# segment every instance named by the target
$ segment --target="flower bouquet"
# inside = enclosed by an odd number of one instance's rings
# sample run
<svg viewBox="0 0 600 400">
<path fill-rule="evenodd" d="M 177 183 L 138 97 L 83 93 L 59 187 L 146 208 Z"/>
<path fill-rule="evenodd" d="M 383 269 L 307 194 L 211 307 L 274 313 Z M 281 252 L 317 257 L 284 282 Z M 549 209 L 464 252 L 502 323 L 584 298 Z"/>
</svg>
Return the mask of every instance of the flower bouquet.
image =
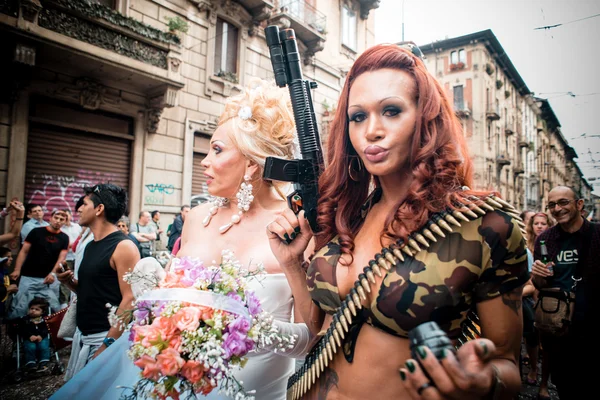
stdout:
<svg viewBox="0 0 600 400">
<path fill-rule="evenodd" d="M 129 348 L 128 355 L 141 370 L 140 379 L 125 398 L 169 398 L 178 399 L 181 394 L 194 398 L 197 394 L 206 395 L 217 388 L 220 392 L 237 400 L 253 398 L 234 377 L 234 371 L 244 366 L 247 360 L 247 354 L 253 349 L 269 348 L 275 351 L 293 347 L 295 336 L 280 334 L 273 324 L 272 316 L 261 309 L 260 301 L 248 287 L 249 279 L 259 279 L 264 273 L 261 266 L 253 272 L 243 268 L 230 251 L 223 251 L 221 264 L 206 265 L 197 259 L 189 258 L 173 259 L 170 270 L 166 272 L 153 260 L 138 263 L 133 271 L 125 275 L 124 279 L 132 285 L 136 299 L 134 309 L 129 311 L 133 319 L 129 327 Z M 114 307 L 109 318 L 113 324 L 125 324 L 125 315 L 117 315 Z"/>
</svg>

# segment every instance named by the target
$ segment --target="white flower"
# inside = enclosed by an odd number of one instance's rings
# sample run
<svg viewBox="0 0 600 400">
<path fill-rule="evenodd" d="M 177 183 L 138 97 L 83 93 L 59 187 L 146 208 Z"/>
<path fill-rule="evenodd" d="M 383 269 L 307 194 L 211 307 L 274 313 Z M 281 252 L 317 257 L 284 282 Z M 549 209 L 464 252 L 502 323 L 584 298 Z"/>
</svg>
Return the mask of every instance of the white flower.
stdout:
<svg viewBox="0 0 600 400">
<path fill-rule="evenodd" d="M 126 274 L 126 279 L 131 285 L 133 294 L 135 298 L 139 297 L 145 292 L 156 288 L 159 282 L 165 278 L 166 273 L 158 261 L 154 258 L 149 257 L 140 260 L 135 266 L 133 272 Z"/>
<path fill-rule="evenodd" d="M 238 113 L 238 117 L 243 120 L 247 120 L 251 118 L 252 118 L 252 112 L 250 107 L 248 106 L 243 106 L 245 107 L 241 107 Z"/>
</svg>

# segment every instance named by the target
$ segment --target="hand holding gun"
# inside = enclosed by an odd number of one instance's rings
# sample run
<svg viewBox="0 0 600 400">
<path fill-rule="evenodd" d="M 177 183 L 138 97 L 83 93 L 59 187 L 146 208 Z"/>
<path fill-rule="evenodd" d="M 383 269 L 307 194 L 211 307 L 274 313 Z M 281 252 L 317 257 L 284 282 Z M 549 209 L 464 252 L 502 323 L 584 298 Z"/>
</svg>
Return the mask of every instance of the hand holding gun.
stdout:
<svg viewBox="0 0 600 400">
<path fill-rule="evenodd" d="M 323 155 L 310 90 L 316 88 L 318 84 L 303 79 L 297 43 L 293 29 L 285 29 L 280 32 L 278 26 L 270 26 L 265 29 L 265 33 L 275 77 L 276 84 L 280 87 L 288 86 L 290 94 L 292 106 L 300 147 L 301 159 L 295 160 L 286 160 L 270 157 L 266 159 L 263 179 L 293 182 L 295 191 L 287 197 L 289 207 L 297 214 L 301 210 L 305 210 L 305 216 L 314 232 L 318 231 L 317 221 L 318 185 L 318 180 L 323 168 Z"/>
</svg>

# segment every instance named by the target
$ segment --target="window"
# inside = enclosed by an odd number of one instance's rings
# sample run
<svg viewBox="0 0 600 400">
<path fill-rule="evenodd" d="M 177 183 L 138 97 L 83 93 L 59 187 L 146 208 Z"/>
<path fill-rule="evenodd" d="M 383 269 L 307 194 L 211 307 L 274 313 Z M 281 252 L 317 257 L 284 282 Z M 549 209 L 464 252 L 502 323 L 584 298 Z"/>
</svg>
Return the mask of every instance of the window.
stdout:
<svg viewBox="0 0 600 400">
<path fill-rule="evenodd" d="M 463 85 L 457 85 L 459 86 L 454 86 L 453 91 L 454 105 L 454 109 L 460 111 L 465 110 L 463 96 Z"/>
<path fill-rule="evenodd" d="M 347 6 L 342 6 L 342 44 L 351 49 L 356 51 L 357 39 L 357 20 L 356 13 Z"/>
<path fill-rule="evenodd" d="M 452 51 L 450 55 L 450 64 L 457 64 L 458 62 L 458 55 L 457 51 Z"/>
<path fill-rule="evenodd" d="M 466 53 L 464 49 L 460 49 L 458 53 L 458 62 L 462 62 L 460 63 L 466 64 Z"/>
<path fill-rule="evenodd" d="M 237 76 L 238 39 L 239 32 L 238 28 L 223 20 L 218 17 L 217 21 L 214 66 L 214 75 L 221 76 L 230 79 Z"/>
</svg>

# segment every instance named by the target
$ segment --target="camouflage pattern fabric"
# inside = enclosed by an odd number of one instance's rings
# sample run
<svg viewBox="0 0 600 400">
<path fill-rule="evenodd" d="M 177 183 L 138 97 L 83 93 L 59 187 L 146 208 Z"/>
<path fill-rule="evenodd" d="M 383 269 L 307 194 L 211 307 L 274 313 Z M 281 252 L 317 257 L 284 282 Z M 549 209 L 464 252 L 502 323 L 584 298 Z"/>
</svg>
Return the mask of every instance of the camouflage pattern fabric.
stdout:
<svg viewBox="0 0 600 400">
<path fill-rule="evenodd" d="M 461 334 L 461 324 L 474 303 L 494 298 L 525 284 L 529 278 L 525 241 L 518 225 L 511 216 L 501 210 L 494 210 L 477 219 L 462 223 L 461 227 L 432 243 L 428 249 L 423 249 L 412 257 L 408 257 L 386 273 L 378 293 L 364 313 L 350 335 L 350 343 L 343 344 L 346 356 L 350 358 L 360 326 L 364 322 L 396 336 L 407 337 L 410 330 L 423 322 L 436 321 L 452 340 Z M 324 312 L 332 314 L 342 305 L 336 279 L 336 269 L 341 253 L 337 237 L 316 253 L 307 271 L 307 283 L 313 300 Z"/>
</svg>

